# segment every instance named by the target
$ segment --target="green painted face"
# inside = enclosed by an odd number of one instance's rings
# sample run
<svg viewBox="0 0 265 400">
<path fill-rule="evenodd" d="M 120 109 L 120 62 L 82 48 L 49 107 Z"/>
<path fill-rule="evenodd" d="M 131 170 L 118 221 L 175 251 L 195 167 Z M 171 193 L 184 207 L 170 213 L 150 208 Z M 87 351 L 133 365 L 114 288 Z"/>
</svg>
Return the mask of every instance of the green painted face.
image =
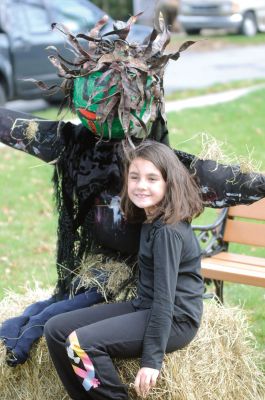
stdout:
<svg viewBox="0 0 265 400">
<path fill-rule="evenodd" d="M 84 126 L 94 133 L 97 136 L 109 139 L 123 139 L 125 136 L 124 130 L 120 121 L 118 114 L 118 102 L 116 106 L 117 111 L 111 122 L 110 134 L 109 131 L 107 119 L 103 122 L 101 121 L 101 117 L 99 110 L 102 105 L 100 102 L 105 96 L 109 98 L 103 101 L 106 109 L 112 98 L 111 96 L 118 90 L 116 85 L 111 86 L 108 93 L 104 92 L 106 89 L 106 82 L 108 82 L 112 75 L 107 76 L 104 81 L 98 84 L 98 82 L 102 75 L 102 72 L 95 72 L 83 77 L 78 77 L 74 79 L 73 103 L 78 116 Z M 151 125 L 150 116 L 151 118 L 151 106 L 153 101 L 152 97 L 149 102 L 146 101 L 138 114 L 135 110 L 131 110 L 132 115 L 136 116 L 144 122 L 148 129 Z M 141 138 L 145 137 L 145 133 L 140 124 L 136 124 L 132 121 L 130 121 L 129 130 L 129 134 L 136 137 Z M 152 84 L 152 77 L 147 77 L 147 85 Z"/>
</svg>

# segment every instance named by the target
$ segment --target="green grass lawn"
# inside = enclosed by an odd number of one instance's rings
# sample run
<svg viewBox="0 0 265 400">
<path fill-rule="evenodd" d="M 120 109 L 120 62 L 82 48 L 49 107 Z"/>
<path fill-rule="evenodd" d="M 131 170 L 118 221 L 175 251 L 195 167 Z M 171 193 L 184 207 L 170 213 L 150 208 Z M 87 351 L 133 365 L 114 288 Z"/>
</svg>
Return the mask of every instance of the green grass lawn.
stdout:
<svg viewBox="0 0 265 400">
<path fill-rule="evenodd" d="M 191 47 L 189 51 L 205 51 L 217 49 L 234 46 L 242 46 L 246 47 L 249 46 L 264 45 L 265 41 L 265 33 L 260 33 L 252 37 L 231 33 L 226 33 L 215 31 L 206 31 L 206 30 L 202 32 L 202 35 L 198 35 L 172 34 L 170 43 L 167 48 L 171 50 L 177 50 L 182 43 L 187 40 L 192 40 L 197 43 Z"/>
<path fill-rule="evenodd" d="M 3 297 L 5 288 L 12 288 L 18 291 L 22 291 L 25 284 L 32 284 L 35 280 L 40 281 L 45 286 L 54 284 L 56 280 L 55 259 L 56 232 L 57 218 L 53 210 L 51 177 L 53 167 L 45 164 L 38 160 L 20 152 L 5 148 L 0 150 L 1 157 L 0 172 L 0 185 L 1 189 L 0 208 L 0 297 Z M 202 142 L 201 137 L 202 132 L 209 134 L 224 143 L 224 150 L 232 161 L 241 154 L 246 156 L 250 153 L 253 164 L 258 165 L 264 159 L 265 131 L 264 116 L 265 90 L 263 89 L 235 101 L 214 106 L 185 110 L 167 115 L 171 140 L 171 146 L 195 154 L 201 153 Z M 242 306 L 247 310 L 252 331 L 257 339 L 260 348 L 264 350 L 265 336 L 265 328 L 264 309 L 265 289 L 233 284 L 225 284 L 225 299 L 228 304 Z M 265 249 L 246 249 L 237 245 L 232 251 L 244 252 L 265 257 Z M 201 218 L 203 222 L 207 223 L 215 217 L 215 211 L 207 209 Z M 53 109 L 37 114 L 49 118 L 53 118 L 57 110 Z M 265 168 L 264 163 L 260 167 L 264 172 Z"/>
<path fill-rule="evenodd" d="M 200 154 L 202 150 L 202 132 L 212 136 L 223 143 L 224 151 L 231 160 L 237 156 L 242 155 L 246 157 L 250 156 L 254 164 L 260 164 L 264 158 L 264 144 L 265 132 L 264 115 L 265 89 L 260 89 L 248 95 L 231 102 L 219 104 L 214 106 L 203 107 L 183 110 L 176 113 L 173 112 L 168 114 L 168 121 L 171 143 L 171 145 L 182 150 L 196 154 Z M 265 170 L 264 163 L 259 169 Z"/>
<path fill-rule="evenodd" d="M 249 79 L 247 80 L 242 80 L 234 81 L 223 83 L 218 83 L 208 87 L 192 89 L 178 90 L 170 93 L 165 96 L 166 101 L 172 101 L 186 99 L 192 97 L 200 96 L 209 94 L 213 94 L 231 90 L 243 88 L 251 87 L 259 85 L 265 85 L 265 79 Z"/>
<path fill-rule="evenodd" d="M 235 34 L 232 33 L 228 34 L 222 33 L 218 34 L 214 34 L 210 36 L 211 40 L 214 41 L 219 39 L 220 40 L 225 44 L 229 44 L 237 46 L 245 46 L 260 45 L 264 45 L 265 41 L 265 33 L 263 32 L 252 37 L 248 37 L 243 35 Z"/>
<path fill-rule="evenodd" d="M 1 204 L 0 209 L 0 271 L 1 275 L 0 286 L 0 294 L 2 298 L 4 288 L 12 288 L 21 292 L 25 284 L 31 284 L 35 280 L 41 281 L 45 285 L 53 285 L 56 278 L 54 258 L 56 239 L 56 217 L 53 211 L 53 203 L 52 199 L 53 193 L 51 181 L 52 168 L 37 159 L 20 152 L 5 148 L 0 150 L 1 157 L 0 170 Z"/>
</svg>

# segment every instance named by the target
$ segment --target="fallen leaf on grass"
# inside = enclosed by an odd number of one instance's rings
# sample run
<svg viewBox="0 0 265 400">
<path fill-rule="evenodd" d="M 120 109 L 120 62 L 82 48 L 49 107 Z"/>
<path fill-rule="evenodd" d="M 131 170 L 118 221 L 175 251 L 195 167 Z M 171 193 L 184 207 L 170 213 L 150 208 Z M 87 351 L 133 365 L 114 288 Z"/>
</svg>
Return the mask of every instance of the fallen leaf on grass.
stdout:
<svg viewBox="0 0 265 400">
<path fill-rule="evenodd" d="M 50 248 L 51 247 L 45 244 L 43 244 L 39 246 L 35 248 L 34 249 L 33 251 L 35 254 L 50 253 L 52 252 L 52 249 Z"/>
</svg>

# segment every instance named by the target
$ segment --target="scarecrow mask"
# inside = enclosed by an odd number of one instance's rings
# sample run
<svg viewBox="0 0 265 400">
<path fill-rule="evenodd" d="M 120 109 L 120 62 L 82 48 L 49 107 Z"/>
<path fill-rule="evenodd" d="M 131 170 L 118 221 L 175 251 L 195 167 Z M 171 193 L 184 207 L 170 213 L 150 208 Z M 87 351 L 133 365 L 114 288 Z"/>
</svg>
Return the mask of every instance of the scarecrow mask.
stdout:
<svg viewBox="0 0 265 400">
<path fill-rule="evenodd" d="M 111 73 L 104 77 L 104 73 L 99 71 L 90 74 L 86 76 L 76 78 L 74 81 L 73 102 L 75 110 L 83 125 L 89 129 L 96 135 L 108 139 L 124 139 L 127 133 L 138 138 L 143 138 L 147 136 L 151 125 L 151 114 L 152 110 L 153 96 L 148 99 L 145 99 L 137 104 L 138 96 L 132 91 L 136 85 L 136 75 L 126 76 L 129 86 L 128 93 L 129 99 L 122 99 L 122 105 L 118 104 L 121 96 L 119 88 L 123 84 L 118 81 L 118 76 L 113 72 L 115 81 L 112 86 L 108 84 L 112 77 Z M 145 91 L 149 90 L 152 85 L 152 77 L 147 77 L 145 84 Z M 128 101 L 135 106 L 133 108 L 129 106 L 128 111 L 128 116 L 125 116 L 126 111 L 124 102 Z"/>
<path fill-rule="evenodd" d="M 102 35 L 99 33 L 109 18 L 105 15 L 88 34 L 81 34 L 73 35 L 64 25 L 52 24 L 52 28 L 61 31 L 66 37 L 68 46 L 75 55 L 75 60 L 68 60 L 60 55 L 56 47 L 49 47 L 55 54 L 48 57 L 58 70 L 58 75 L 64 79 L 60 86 L 56 85 L 49 88 L 42 82 L 36 82 L 40 88 L 51 91 L 62 90 L 65 96 L 61 108 L 67 106 L 78 115 L 83 125 L 100 138 L 111 139 L 119 139 L 135 137 L 140 138 L 147 138 L 151 125 L 160 114 L 166 122 L 163 93 L 163 77 L 165 68 L 169 59 L 177 60 L 181 52 L 195 42 L 191 41 L 185 42 L 176 53 L 163 54 L 165 49 L 170 40 L 170 35 L 161 13 L 151 34 L 142 43 L 128 42 L 127 38 L 131 27 L 137 20 L 138 16 L 132 16 L 126 23 L 119 21 L 114 25 L 113 30 Z"/>
</svg>

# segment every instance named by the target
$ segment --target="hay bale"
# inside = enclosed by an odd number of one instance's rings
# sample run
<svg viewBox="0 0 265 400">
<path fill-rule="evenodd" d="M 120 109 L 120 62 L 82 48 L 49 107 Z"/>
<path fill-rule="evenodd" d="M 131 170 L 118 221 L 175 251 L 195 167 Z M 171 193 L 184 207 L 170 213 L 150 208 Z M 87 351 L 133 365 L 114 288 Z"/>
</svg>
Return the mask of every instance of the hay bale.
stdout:
<svg viewBox="0 0 265 400">
<path fill-rule="evenodd" d="M 43 337 L 38 343 L 33 346 L 31 357 L 24 365 L 10 368 L 5 362 L 6 348 L 0 340 L 0 396 L 1 400 L 63 400 L 70 400 L 69 396 L 66 395 L 61 383 L 58 378 L 50 358 L 45 341 Z M 44 290 L 37 287 L 33 290 L 27 290 L 26 295 L 19 295 L 11 291 L 7 292 L 5 297 L 0 304 L 1 309 L 0 316 L 0 323 L 12 316 L 20 315 L 27 306 L 33 302 L 49 298 L 53 290 Z"/>
<path fill-rule="evenodd" d="M 205 304 L 202 323 L 199 331 L 194 341 L 187 347 L 179 351 L 166 355 L 157 388 L 154 388 L 152 394 L 145 399 L 149 400 L 265 400 L 265 376 L 261 368 L 262 361 L 254 346 L 254 340 L 248 328 L 246 318 L 240 310 L 223 307 L 212 301 Z M 134 360 L 118 361 L 116 364 L 123 381 L 127 383 L 133 382 L 134 378 L 139 367 L 139 363 Z M 139 397 L 132 397 L 136 400 Z"/>
<path fill-rule="evenodd" d="M 213 302 L 207 302 L 205 307 L 202 325 L 196 338 L 189 346 L 180 351 L 167 355 L 157 386 L 147 399 L 154 400 L 265 400 L 265 378 L 259 365 L 258 353 L 253 346 L 253 339 L 249 331 L 245 317 L 240 310 L 227 308 L 219 306 Z M 0 386 L 1 400 L 71 400 L 66 394 L 57 376 L 50 359 L 44 339 L 33 347 L 30 359 L 24 365 L 13 368 L 9 367 L 5 364 L 5 348 L 3 344 L 0 345 Z M 51 291 L 37 290 L 28 290 L 24 296 L 9 292 L 0 305 L 0 322 L 11 316 L 19 315 L 26 306 L 34 301 L 49 297 Z M 115 363 L 123 381 L 129 385 L 131 398 L 138 399 L 132 387 L 139 364 L 138 360 L 116 360 Z"/>
</svg>

